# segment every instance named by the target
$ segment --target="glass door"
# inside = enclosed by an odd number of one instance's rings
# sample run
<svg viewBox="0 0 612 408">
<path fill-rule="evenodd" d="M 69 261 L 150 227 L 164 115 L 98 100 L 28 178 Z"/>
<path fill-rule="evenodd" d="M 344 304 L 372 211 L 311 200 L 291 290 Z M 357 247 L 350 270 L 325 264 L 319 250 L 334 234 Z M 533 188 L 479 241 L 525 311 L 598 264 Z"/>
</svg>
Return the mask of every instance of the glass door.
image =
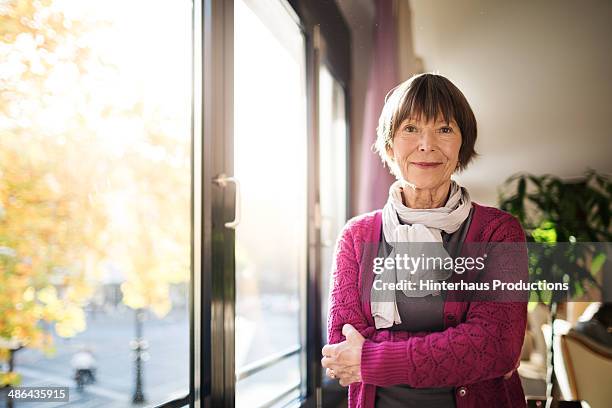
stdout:
<svg viewBox="0 0 612 408">
<path fill-rule="evenodd" d="M 302 381 L 303 327 L 303 295 L 306 272 L 307 238 L 307 145 L 305 71 L 305 42 L 295 16 L 287 3 L 279 1 L 262 2 L 238 0 L 234 3 L 234 174 L 238 182 L 237 206 L 240 210 L 240 222 L 235 228 L 235 271 L 236 291 L 235 314 L 235 345 L 236 407 L 274 406 L 298 397 Z"/>
</svg>

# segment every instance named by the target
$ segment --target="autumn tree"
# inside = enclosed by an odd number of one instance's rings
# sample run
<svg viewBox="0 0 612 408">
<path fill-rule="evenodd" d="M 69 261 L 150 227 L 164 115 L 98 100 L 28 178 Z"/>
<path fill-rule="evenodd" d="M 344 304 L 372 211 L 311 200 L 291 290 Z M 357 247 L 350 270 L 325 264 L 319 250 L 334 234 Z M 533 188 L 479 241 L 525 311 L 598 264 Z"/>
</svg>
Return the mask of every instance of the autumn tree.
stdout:
<svg viewBox="0 0 612 408">
<path fill-rule="evenodd" d="M 190 186 L 189 148 L 184 127 L 176 124 L 183 119 L 180 105 L 173 110 L 150 101 L 141 86 L 126 96 L 117 92 L 108 92 L 109 86 L 121 82 L 120 63 L 101 55 L 89 44 L 93 34 L 112 29 L 112 24 L 104 21 L 89 21 L 68 16 L 51 1 L 13 1 L 0 5 L 0 59 L 3 63 L 0 79 L 0 360 L 10 360 L 12 353 L 22 347 L 39 348 L 51 353 L 53 349 L 50 327 L 60 336 L 70 337 L 86 328 L 83 308 L 105 273 L 102 263 L 109 260 L 120 266 L 126 280 L 121 287 L 126 305 L 137 310 L 151 309 L 159 318 L 165 316 L 171 308 L 169 289 L 171 285 L 187 281 L 189 276 Z M 0 374 L 0 385 L 18 383 L 19 376 L 12 371 Z M 136 77 L 127 85 L 137 83 Z"/>
</svg>

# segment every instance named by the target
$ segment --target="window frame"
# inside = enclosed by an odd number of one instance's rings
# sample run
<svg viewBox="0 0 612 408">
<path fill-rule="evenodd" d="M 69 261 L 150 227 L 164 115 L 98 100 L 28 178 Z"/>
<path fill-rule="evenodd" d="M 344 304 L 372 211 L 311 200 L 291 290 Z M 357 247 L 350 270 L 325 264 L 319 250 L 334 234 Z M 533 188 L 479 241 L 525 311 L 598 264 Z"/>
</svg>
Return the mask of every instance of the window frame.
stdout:
<svg viewBox="0 0 612 408">
<path fill-rule="evenodd" d="M 236 385 L 235 356 L 235 232 L 224 226 L 224 222 L 235 217 L 235 190 L 233 185 L 220 186 L 213 181 L 221 175 L 233 175 L 233 26 L 234 0 L 203 0 L 193 2 L 193 47 L 192 176 L 192 262 L 190 298 L 190 395 L 157 406 L 165 408 L 185 406 L 196 407 L 234 407 Z M 300 298 L 303 305 L 301 347 L 278 356 L 265 366 L 300 353 L 303 382 L 299 385 L 301 397 L 292 406 L 329 406 L 335 402 L 323 397 L 322 370 L 320 363 L 321 340 L 324 328 L 321 321 L 321 305 L 320 226 L 316 212 L 319 200 L 318 72 L 320 64 L 325 64 L 344 90 L 347 140 L 347 170 L 350 166 L 350 32 L 336 3 L 302 0 L 287 0 L 299 20 L 298 24 L 304 34 L 306 51 L 307 145 L 308 186 L 307 273 Z M 350 197 L 350 175 L 348 171 L 346 195 Z"/>
<path fill-rule="evenodd" d="M 351 70 L 350 31 L 338 7 L 335 2 L 299 0 L 289 0 L 300 18 L 306 32 L 307 48 L 307 85 L 309 141 L 308 145 L 309 185 L 309 242 L 307 302 L 307 355 L 305 396 L 300 407 L 334 407 L 346 397 L 346 388 L 342 388 L 334 381 L 324 381 L 324 373 L 320 362 L 321 358 L 322 338 L 326 329 L 321 322 L 321 299 L 328 294 L 322 292 L 321 248 L 322 244 L 320 214 L 318 210 L 320 201 L 319 118 L 319 67 L 324 64 L 333 76 L 341 85 L 345 94 L 345 105 L 347 152 L 347 173 L 346 187 L 347 197 L 351 197 L 350 184 L 350 90 Z M 349 200 L 347 199 L 347 214 L 349 214 Z"/>
</svg>

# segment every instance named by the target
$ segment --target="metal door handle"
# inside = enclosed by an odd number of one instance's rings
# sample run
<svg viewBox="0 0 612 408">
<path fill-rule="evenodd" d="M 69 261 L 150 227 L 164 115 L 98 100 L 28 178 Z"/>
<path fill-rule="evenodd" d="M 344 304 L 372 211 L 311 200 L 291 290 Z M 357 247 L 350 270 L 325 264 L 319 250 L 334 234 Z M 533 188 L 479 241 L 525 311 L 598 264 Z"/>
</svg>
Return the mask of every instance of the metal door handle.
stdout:
<svg viewBox="0 0 612 408">
<path fill-rule="evenodd" d="M 236 229 L 241 220 L 241 203 L 240 184 L 237 178 L 233 177 L 229 177 L 222 173 L 213 180 L 214 183 L 223 188 L 227 186 L 227 184 L 231 182 L 235 184 L 235 211 L 234 220 L 230 222 L 226 222 L 224 225 L 228 228 Z"/>
</svg>

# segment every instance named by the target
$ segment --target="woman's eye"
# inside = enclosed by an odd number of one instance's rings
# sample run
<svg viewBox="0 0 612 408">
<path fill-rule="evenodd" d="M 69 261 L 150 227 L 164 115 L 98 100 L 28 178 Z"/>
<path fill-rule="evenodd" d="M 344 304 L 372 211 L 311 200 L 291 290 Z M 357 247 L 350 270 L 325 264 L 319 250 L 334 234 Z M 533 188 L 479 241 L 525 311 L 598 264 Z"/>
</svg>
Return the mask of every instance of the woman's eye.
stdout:
<svg viewBox="0 0 612 408">
<path fill-rule="evenodd" d="M 415 126 L 411 125 L 407 125 L 405 128 L 406 131 L 411 132 L 416 132 L 417 130 Z"/>
<path fill-rule="evenodd" d="M 443 127 L 442 129 L 441 127 L 441 132 L 444 133 L 452 133 L 453 131 L 451 127 Z"/>
</svg>

